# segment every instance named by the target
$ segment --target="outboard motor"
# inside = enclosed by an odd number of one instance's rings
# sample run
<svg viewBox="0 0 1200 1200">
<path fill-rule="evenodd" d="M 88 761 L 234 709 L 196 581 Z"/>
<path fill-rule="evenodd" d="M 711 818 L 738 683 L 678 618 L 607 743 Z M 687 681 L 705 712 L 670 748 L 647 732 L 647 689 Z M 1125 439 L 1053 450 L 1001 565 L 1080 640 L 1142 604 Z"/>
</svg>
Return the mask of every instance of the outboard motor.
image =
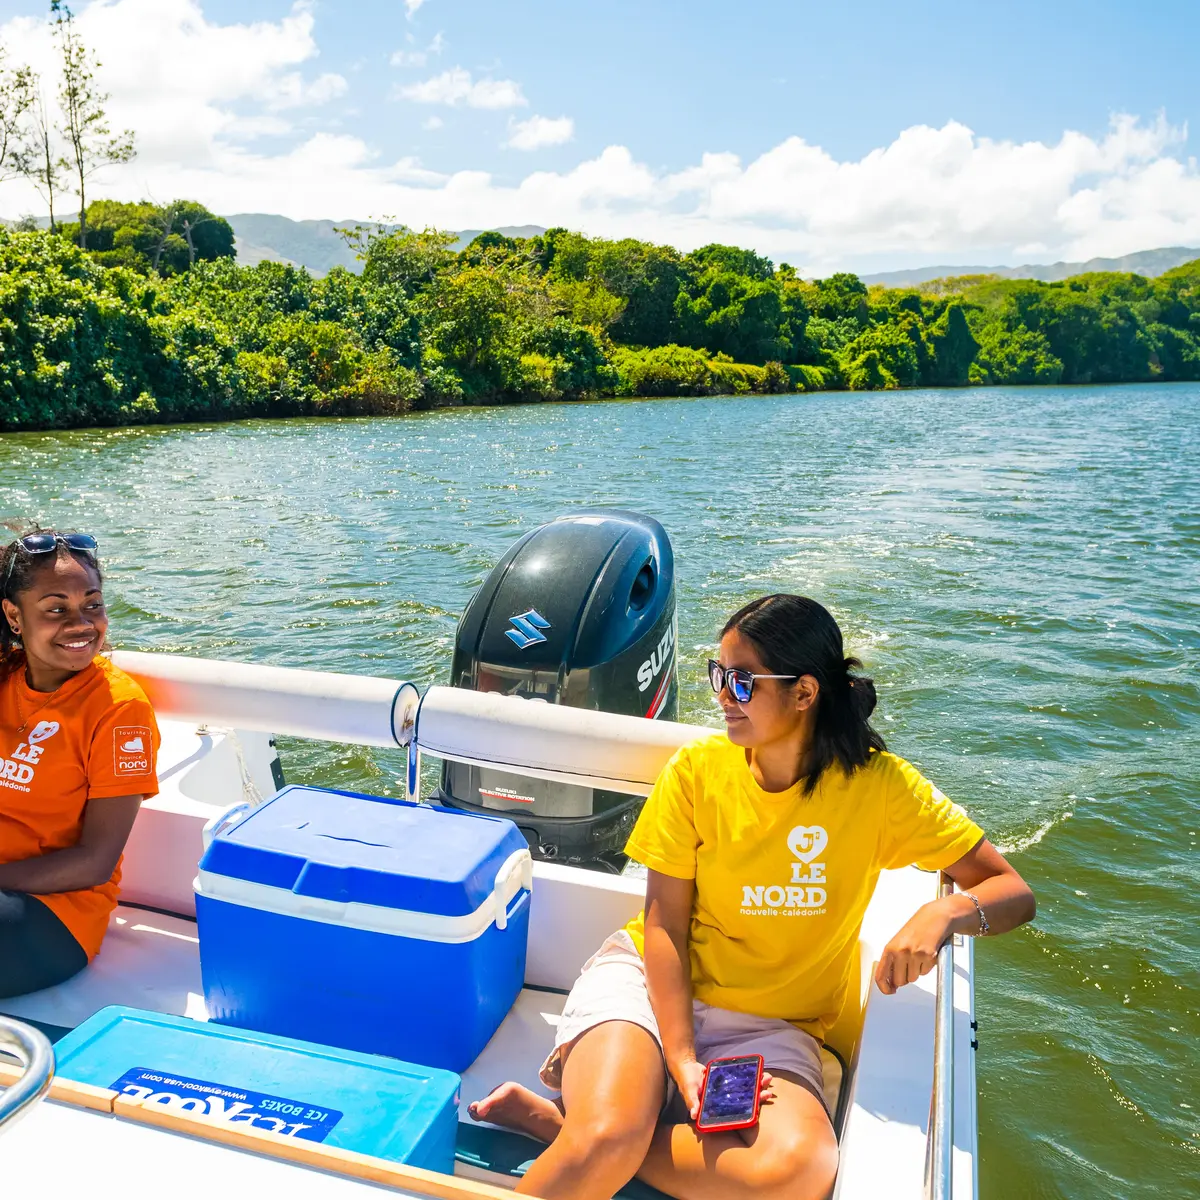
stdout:
<svg viewBox="0 0 1200 1200">
<path fill-rule="evenodd" d="M 519 540 L 498 563 L 470 601 L 459 622 L 452 665 L 452 686 L 623 714 L 674 720 L 677 710 L 676 607 L 672 550 L 666 532 L 656 520 L 619 509 L 583 510 L 541 526 Z M 478 766 L 445 761 L 439 802 L 471 811 L 506 814 L 520 826 L 537 858 L 618 870 L 624 862 L 621 851 L 644 801 L 641 797 L 522 776 Z"/>
</svg>

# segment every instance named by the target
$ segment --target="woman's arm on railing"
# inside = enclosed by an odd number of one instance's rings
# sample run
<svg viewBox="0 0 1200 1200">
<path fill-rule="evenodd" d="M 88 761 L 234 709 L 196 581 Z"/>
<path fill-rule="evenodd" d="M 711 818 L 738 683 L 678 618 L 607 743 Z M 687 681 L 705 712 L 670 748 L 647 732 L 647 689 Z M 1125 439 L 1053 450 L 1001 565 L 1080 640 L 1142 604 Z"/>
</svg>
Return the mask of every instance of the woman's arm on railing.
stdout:
<svg viewBox="0 0 1200 1200">
<path fill-rule="evenodd" d="M 939 947 L 954 934 L 976 935 L 1005 933 L 1033 919 L 1037 909 L 1033 891 L 1003 856 L 985 837 L 969 852 L 945 870 L 961 890 L 923 905 L 885 947 L 876 969 L 876 983 L 886 995 L 932 971 Z"/>
</svg>

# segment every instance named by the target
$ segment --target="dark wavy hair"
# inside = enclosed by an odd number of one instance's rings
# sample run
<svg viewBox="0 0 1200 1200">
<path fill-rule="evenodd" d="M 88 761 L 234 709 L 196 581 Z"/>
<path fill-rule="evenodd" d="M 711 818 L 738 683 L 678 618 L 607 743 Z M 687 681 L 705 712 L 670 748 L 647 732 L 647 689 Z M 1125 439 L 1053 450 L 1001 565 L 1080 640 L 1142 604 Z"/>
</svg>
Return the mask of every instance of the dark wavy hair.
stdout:
<svg viewBox="0 0 1200 1200">
<path fill-rule="evenodd" d="M 878 700 L 872 679 L 853 673 L 863 665 L 857 658 L 845 656 L 841 630 L 832 615 L 819 602 L 799 595 L 775 594 L 758 598 L 737 611 L 725 625 L 722 635 L 735 631 L 753 644 L 769 673 L 813 677 L 819 685 L 814 734 L 809 769 L 804 777 L 804 794 L 811 794 L 823 773 L 836 761 L 848 775 L 867 764 L 871 750 L 886 751 L 886 744 L 869 720 Z"/>
<path fill-rule="evenodd" d="M 72 555 L 81 559 L 94 568 L 102 583 L 104 579 L 98 559 L 93 553 L 71 549 L 61 543 L 56 544 L 55 553 L 31 554 L 23 548 L 20 538 L 32 533 L 46 533 L 55 534 L 59 531 L 35 527 L 25 531 L 15 540 L 0 549 L 0 599 L 11 600 L 31 587 L 36 573 L 43 563 L 50 563 L 63 556 Z M 24 666 L 25 656 L 21 643 L 4 614 L 0 610 L 0 683 Z"/>
</svg>

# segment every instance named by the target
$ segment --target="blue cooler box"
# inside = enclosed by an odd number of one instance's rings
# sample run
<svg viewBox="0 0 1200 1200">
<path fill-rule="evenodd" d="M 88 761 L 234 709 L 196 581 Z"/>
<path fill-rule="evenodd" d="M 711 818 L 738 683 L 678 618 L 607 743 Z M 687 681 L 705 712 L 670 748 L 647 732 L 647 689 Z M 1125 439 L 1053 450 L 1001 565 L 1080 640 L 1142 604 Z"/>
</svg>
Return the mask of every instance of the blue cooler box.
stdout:
<svg viewBox="0 0 1200 1200">
<path fill-rule="evenodd" d="M 526 839 L 512 822 L 454 810 L 290 785 L 264 804 L 211 829 L 195 886 L 203 985 L 210 1018 L 221 1023 L 398 1058 L 461 1073 L 471 1064 L 502 1022 L 524 984 L 532 867 Z"/>
<path fill-rule="evenodd" d="M 112 1006 L 98 1012 L 55 1045 L 58 1076 L 110 1089 L 150 1104 L 277 1133 L 285 1137 L 321 1143 L 445 1173 L 453 1171 L 460 1080 L 454 1073 L 257 1033 L 232 1030 L 183 1018 Z"/>
</svg>

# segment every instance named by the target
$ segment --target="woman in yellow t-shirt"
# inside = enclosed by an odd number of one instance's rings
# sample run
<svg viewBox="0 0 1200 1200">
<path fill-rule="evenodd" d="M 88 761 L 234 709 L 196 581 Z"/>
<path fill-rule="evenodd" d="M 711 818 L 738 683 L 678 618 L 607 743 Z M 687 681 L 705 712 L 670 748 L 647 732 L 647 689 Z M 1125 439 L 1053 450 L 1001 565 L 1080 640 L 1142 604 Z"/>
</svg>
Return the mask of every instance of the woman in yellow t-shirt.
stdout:
<svg viewBox="0 0 1200 1200">
<path fill-rule="evenodd" d="M 822 1038 L 841 1008 L 863 917 L 882 869 L 914 865 L 948 872 L 963 891 L 925 904 L 884 948 L 874 978 L 888 995 L 933 969 L 939 947 L 952 935 L 1003 934 L 1034 917 L 1033 892 L 971 820 L 907 762 L 891 754 L 868 721 L 876 700 L 872 681 L 852 673 L 859 663 L 845 656 L 840 628 L 825 608 L 804 596 L 771 595 L 752 602 L 729 619 L 710 673 L 727 729 L 682 748 L 665 767 L 628 842 L 627 853 L 649 869 L 644 914 L 610 937 L 585 966 L 567 1001 L 542 1080 L 562 1093 L 558 1104 L 508 1083 L 471 1108 L 471 1116 L 523 1130 L 553 1144 L 531 1167 L 516 1190 L 554 1200 L 606 1200 L 634 1175 L 681 1200 L 820 1199 L 829 1193 L 837 1168 L 837 1145 L 824 1100 L 819 1052 Z M 673 1088 L 694 1122 L 705 1063 L 713 1058 L 762 1054 L 767 1070 L 760 1121 L 755 1129 L 702 1135 L 668 1104 Z"/>
</svg>

